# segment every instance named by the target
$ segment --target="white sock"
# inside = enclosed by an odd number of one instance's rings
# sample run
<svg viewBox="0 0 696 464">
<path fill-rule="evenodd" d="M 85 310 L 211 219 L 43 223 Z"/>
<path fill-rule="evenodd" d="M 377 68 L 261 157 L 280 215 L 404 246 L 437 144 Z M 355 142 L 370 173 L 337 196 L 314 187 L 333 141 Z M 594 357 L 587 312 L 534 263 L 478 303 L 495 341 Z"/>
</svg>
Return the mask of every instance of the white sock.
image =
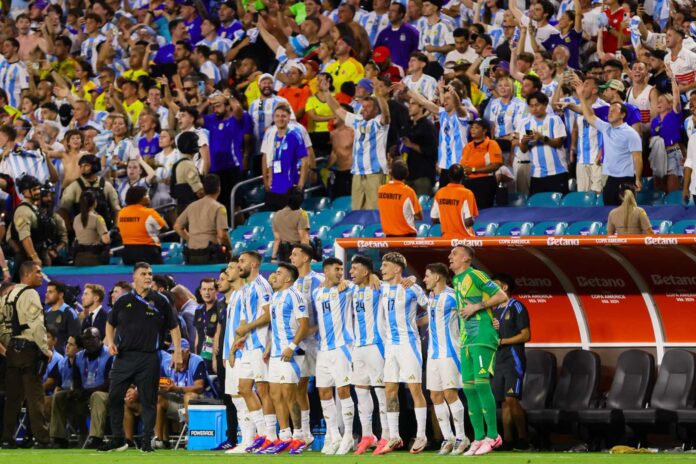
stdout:
<svg viewBox="0 0 696 464">
<path fill-rule="evenodd" d="M 301 420 L 302 432 L 305 439 L 309 439 L 311 435 L 310 414 L 310 410 L 301 410 Z"/>
<path fill-rule="evenodd" d="M 427 410 L 427 407 L 423 407 L 419 408 L 414 408 L 417 424 L 417 437 L 425 437 L 426 435 Z"/>
<path fill-rule="evenodd" d="M 359 388 L 355 388 L 355 390 L 358 402 L 358 409 L 360 421 L 362 429 L 362 437 L 369 437 L 373 435 L 372 426 L 372 419 L 374 407 L 374 403 L 369 389 Z"/>
<path fill-rule="evenodd" d="M 283 429 L 280 430 L 279 435 L 280 440 L 286 441 L 291 439 L 292 437 L 292 433 L 290 427 Z"/>
<path fill-rule="evenodd" d="M 275 414 L 269 414 L 264 416 L 265 424 L 266 422 L 267 434 L 266 436 L 269 440 L 274 441 L 278 438 L 277 433 L 277 418 Z"/>
<path fill-rule="evenodd" d="M 351 396 L 347 398 L 340 400 L 341 404 L 342 415 L 344 426 L 344 436 L 348 436 L 352 437 L 353 433 L 354 413 L 354 404 Z"/>
<path fill-rule="evenodd" d="M 293 429 L 292 436 L 293 440 L 303 440 L 304 437 L 303 432 L 301 429 Z"/>
<path fill-rule="evenodd" d="M 263 413 L 261 409 L 253 411 L 249 411 L 249 413 L 251 420 L 255 426 L 259 435 L 263 436 L 268 438 L 268 432 L 265 420 Z"/>
<path fill-rule="evenodd" d="M 387 412 L 387 421 L 389 428 L 389 438 L 396 439 L 400 438 L 399 431 L 399 412 Z M 384 438 L 384 432 L 383 435 Z"/>
<path fill-rule="evenodd" d="M 457 439 L 463 439 L 465 436 L 465 409 L 460 399 L 458 399 L 454 402 L 449 404 L 449 408 L 451 412 L 452 418 L 454 423 L 455 433 Z"/>
<path fill-rule="evenodd" d="M 381 430 L 382 428 L 381 438 L 390 438 L 390 425 L 387 419 L 386 397 L 385 388 L 375 388 L 374 390 L 378 400 L 379 411 Z M 398 434 L 398 427 L 397 429 L 397 436 Z"/>
<path fill-rule="evenodd" d="M 335 403 L 333 399 L 329 400 L 321 400 L 321 404 L 326 425 L 327 435 L 333 439 L 340 435 L 338 427 L 337 418 L 337 411 Z"/>
<path fill-rule="evenodd" d="M 237 411 L 237 418 L 242 437 L 242 444 L 250 443 L 250 438 L 248 432 L 249 427 L 248 426 L 249 419 L 248 416 L 248 410 L 245 402 L 243 398 L 239 397 L 232 397 L 232 401 Z"/>
<path fill-rule="evenodd" d="M 444 439 L 449 440 L 455 435 L 453 435 L 450 423 L 450 411 L 446 403 L 444 401 L 443 403 L 434 405 L 434 408 L 439 425 Z"/>
</svg>

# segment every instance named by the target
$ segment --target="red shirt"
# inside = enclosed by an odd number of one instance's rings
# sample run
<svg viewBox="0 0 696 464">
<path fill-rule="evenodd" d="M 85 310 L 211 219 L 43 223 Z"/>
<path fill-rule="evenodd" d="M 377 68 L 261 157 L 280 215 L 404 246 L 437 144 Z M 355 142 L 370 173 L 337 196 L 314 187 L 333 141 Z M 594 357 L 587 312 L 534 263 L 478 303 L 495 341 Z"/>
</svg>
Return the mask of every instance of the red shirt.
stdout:
<svg viewBox="0 0 696 464">
<path fill-rule="evenodd" d="M 619 7 L 614 13 L 608 8 L 604 10 L 604 14 L 608 17 L 608 30 L 619 31 L 621 24 L 629 19 L 629 12 L 622 7 Z M 618 48 L 618 38 L 606 30 L 603 34 L 603 44 L 605 53 L 615 53 Z M 629 30 L 626 27 L 622 32 L 626 37 L 625 44 L 628 39 Z"/>
<path fill-rule="evenodd" d="M 386 69 L 380 72 L 380 77 L 385 77 L 389 78 L 392 83 L 397 83 L 401 81 L 403 76 L 403 70 L 397 66 L 393 64 Z"/>
</svg>

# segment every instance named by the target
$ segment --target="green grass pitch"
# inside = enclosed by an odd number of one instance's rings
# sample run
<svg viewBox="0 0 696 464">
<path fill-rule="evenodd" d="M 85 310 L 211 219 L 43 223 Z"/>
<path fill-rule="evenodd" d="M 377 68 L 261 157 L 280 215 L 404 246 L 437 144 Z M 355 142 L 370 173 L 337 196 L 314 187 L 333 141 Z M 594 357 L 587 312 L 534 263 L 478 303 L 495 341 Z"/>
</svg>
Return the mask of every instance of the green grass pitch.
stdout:
<svg viewBox="0 0 696 464">
<path fill-rule="evenodd" d="M 122 453 L 97 453 L 92 451 L 70 450 L 0 450 L 0 463 L 43 464 L 59 463 L 74 464 L 110 464 L 114 463 L 133 464 L 207 464 L 253 462 L 259 463 L 272 462 L 276 464 L 297 463 L 327 464 L 331 463 L 344 464 L 382 463 L 386 464 L 421 463 L 436 464 L 456 461 L 462 462 L 470 459 L 480 464 L 622 464 L 648 464 L 659 463 L 674 464 L 687 462 L 696 463 L 696 454 L 682 453 L 667 454 L 611 455 L 603 453 L 527 453 L 495 452 L 490 455 L 481 457 L 441 457 L 431 452 L 418 455 L 411 455 L 406 452 L 397 452 L 384 456 L 325 456 L 317 452 L 308 452 L 300 456 L 290 456 L 286 454 L 277 456 L 233 455 L 204 451 L 157 451 L 151 454 L 144 454 L 132 449 Z"/>
</svg>

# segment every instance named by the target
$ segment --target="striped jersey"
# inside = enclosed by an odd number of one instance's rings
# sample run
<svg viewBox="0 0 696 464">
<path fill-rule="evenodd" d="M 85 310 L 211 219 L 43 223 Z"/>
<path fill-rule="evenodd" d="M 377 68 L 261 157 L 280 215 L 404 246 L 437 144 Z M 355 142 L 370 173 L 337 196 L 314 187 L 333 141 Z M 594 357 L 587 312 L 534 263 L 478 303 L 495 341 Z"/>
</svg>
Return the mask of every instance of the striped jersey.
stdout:
<svg viewBox="0 0 696 464">
<path fill-rule="evenodd" d="M 339 292 L 337 287 L 327 288 L 323 286 L 315 290 L 313 294 L 313 301 L 317 311 L 317 322 L 319 330 L 320 340 L 319 350 L 324 351 L 330 351 L 339 348 L 351 345 L 353 341 L 352 324 L 352 300 L 353 290 L 350 285 L 343 292 Z"/>
<path fill-rule="evenodd" d="M 106 36 L 99 34 L 95 37 L 89 37 L 82 42 L 81 47 L 81 56 L 88 61 L 91 65 L 94 73 L 98 73 L 97 64 L 98 53 L 97 48 L 99 44 L 106 41 Z"/>
<path fill-rule="evenodd" d="M 388 27 L 390 23 L 388 17 L 388 12 L 381 15 L 374 11 L 372 11 L 364 15 L 357 22 L 364 28 L 368 35 L 370 43 L 374 48 L 378 36 L 381 31 Z"/>
<path fill-rule="evenodd" d="M 226 308 L 226 322 L 227 324 L 223 341 L 223 349 L 222 356 L 223 360 L 228 360 L 229 356 L 235 337 L 235 333 L 240 324 L 242 309 L 242 294 L 243 292 L 241 288 L 239 290 L 235 290 L 231 293 L 229 301 Z M 237 350 L 235 354 L 235 359 L 241 358 L 241 351 Z"/>
<path fill-rule="evenodd" d="M 305 277 L 300 277 L 295 281 L 294 285 L 304 297 L 307 303 L 310 327 L 317 324 L 317 310 L 314 304 L 313 294 L 325 280 L 325 278 L 323 274 L 311 270 Z"/>
<path fill-rule="evenodd" d="M 272 290 L 270 284 L 260 273 L 253 281 L 245 284 L 242 288 L 242 312 L 240 320 L 250 323 L 260 318 L 263 314 L 263 307 L 270 304 L 271 300 Z M 268 326 L 262 326 L 251 330 L 247 335 L 244 347 L 245 350 L 260 349 L 265 349 L 267 341 L 268 331 Z"/>
<path fill-rule="evenodd" d="M 603 141 L 602 134 L 595 127 L 588 123 L 582 114 L 576 117 L 577 136 L 576 151 L 578 164 L 591 164 L 595 162 L 603 148 Z M 591 107 L 594 109 L 608 106 L 608 104 L 598 97 Z"/>
<path fill-rule="evenodd" d="M 670 64 L 674 77 L 679 85 L 685 85 L 691 84 L 696 81 L 696 53 L 682 47 L 675 60 L 673 60 L 670 52 L 665 57 L 664 61 Z M 687 96 L 689 96 L 693 90 L 687 92 Z"/>
<path fill-rule="evenodd" d="M 297 333 L 299 326 L 299 319 L 308 317 L 306 304 L 304 298 L 296 288 L 292 286 L 284 290 L 273 293 L 271 301 L 270 308 L 271 318 L 272 340 L 271 357 L 280 357 L 282 353 L 293 341 Z"/>
<path fill-rule="evenodd" d="M 125 178 L 121 181 L 117 181 L 116 188 L 119 200 L 123 208 L 126 206 L 126 196 L 128 191 L 133 187 L 143 187 L 149 190 L 150 184 L 143 178 L 139 179 L 135 182 L 131 182 L 128 178 Z"/>
<path fill-rule="evenodd" d="M 555 91 L 559 84 L 556 80 L 552 80 L 550 83 L 546 84 L 542 84 L 542 88 L 541 91 L 551 100 Z"/>
<path fill-rule="evenodd" d="M 116 157 L 121 162 L 139 158 L 139 151 L 136 144 L 129 138 L 125 138 L 118 142 L 112 140 L 104 149 L 101 156 L 106 156 L 106 165 L 107 167 L 113 164 Z"/>
<path fill-rule="evenodd" d="M 16 108 L 20 108 L 21 104 L 21 91 L 29 88 L 29 75 L 27 71 L 26 66 L 23 61 L 10 62 L 5 60 L 0 66 L 0 88 L 4 89 L 7 94 L 8 102 L 9 106 Z"/>
<path fill-rule="evenodd" d="M 488 121 L 492 128 L 493 138 L 503 137 L 513 133 L 518 121 L 523 117 L 527 110 L 526 103 L 517 97 L 513 97 L 506 105 L 500 98 L 493 99 L 487 106 L 484 113 L 484 119 Z"/>
<path fill-rule="evenodd" d="M 692 116 L 687 117 L 684 122 L 684 129 L 686 133 L 687 138 L 696 133 L 696 123 L 694 120 L 693 114 Z"/>
<path fill-rule="evenodd" d="M 214 81 L 215 84 L 218 84 L 222 79 L 222 75 L 219 68 L 210 60 L 206 60 L 200 67 L 200 72 L 210 79 Z"/>
<path fill-rule="evenodd" d="M 381 297 L 381 290 L 377 290 L 368 285 L 363 287 L 355 286 L 352 290 L 353 326 L 354 330 L 355 347 L 359 347 L 373 345 L 383 346 L 384 330 L 384 319 L 382 314 Z"/>
<path fill-rule="evenodd" d="M 429 45 L 440 47 L 454 44 L 453 29 L 451 25 L 445 22 L 441 21 L 431 25 L 427 20 L 421 23 L 420 23 L 418 28 L 420 33 L 419 48 L 421 50 L 425 50 L 425 47 Z M 446 54 L 439 52 L 432 53 L 440 65 L 444 67 Z"/>
<path fill-rule="evenodd" d="M 435 99 L 437 91 L 437 81 L 431 76 L 423 74 L 419 80 L 415 81 L 413 80 L 413 76 L 409 75 L 405 77 L 402 81 L 406 86 L 409 89 L 425 97 L 432 102 Z"/>
<path fill-rule="evenodd" d="M 531 164 L 531 176 L 538 178 L 551 176 L 567 172 L 567 166 L 566 153 L 564 148 L 554 148 L 549 145 L 541 143 L 537 144 L 530 144 L 529 148 L 529 152 Z M 534 117 L 527 118 L 523 128 L 525 133 L 528 130 L 533 130 L 551 138 L 558 138 L 567 136 L 565 127 L 561 119 L 554 114 L 547 114 L 541 121 Z"/>
<path fill-rule="evenodd" d="M 50 176 L 46 162 L 46 159 L 37 152 L 33 151 L 21 150 L 16 148 L 0 161 L 0 173 L 6 174 L 16 180 L 26 175 L 31 175 L 37 178 L 42 184 L 49 180 Z"/>
<path fill-rule="evenodd" d="M 383 283 L 381 300 L 386 324 L 386 343 L 391 346 L 410 345 L 420 358 L 420 340 L 416 320 L 418 306 L 426 307 L 428 303 L 427 297 L 422 288 L 414 284 L 406 290 L 401 284 L 393 285 Z"/>
<path fill-rule="evenodd" d="M 447 169 L 452 165 L 459 162 L 462 152 L 468 141 L 469 113 L 462 117 L 455 111 L 449 113 L 441 106 L 438 113 L 440 125 L 438 144 L 438 162 L 437 166 L 442 169 Z"/>
<path fill-rule="evenodd" d="M 433 295 L 429 298 L 428 305 L 429 334 L 428 355 L 428 359 L 444 359 L 449 358 L 454 359 L 458 367 L 460 363 L 460 350 L 461 344 L 460 339 L 461 331 L 456 296 L 452 288 L 447 287 L 439 295 Z"/>
<path fill-rule="evenodd" d="M 364 120 L 362 116 L 351 113 L 347 113 L 345 119 L 345 124 L 354 129 L 353 158 L 353 163 L 351 171 L 353 175 L 359 175 L 374 174 L 382 172 L 387 173 L 386 156 L 387 135 L 389 126 L 381 123 L 381 113 L 369 120 Z"/>
<path fill-rule="evenodd" d="M 262 142 L 265 130 L 273 124 L 273 113 L 277 104 L 284 103 L 290 107 L 289 103 L 285 98 L 273 95 L 267 98 L 260 98 L 253 101 L 250 106 L 249 111 L 253 122 L 254 136 L 256 140 L 257 149 L 256 153 L 260 154 L 259 150 Z"/>
<path fill-rule="evenodd" d="M 229 50 L 233 47 L 233 42 L 229 39 L 216 36 L 213 40 L 208 40 L 204 39 L 198 42 L 196 45 L 204 45 L 210 48 L 211 51 L 219 51 L 226 55 Z"/>
</svg>

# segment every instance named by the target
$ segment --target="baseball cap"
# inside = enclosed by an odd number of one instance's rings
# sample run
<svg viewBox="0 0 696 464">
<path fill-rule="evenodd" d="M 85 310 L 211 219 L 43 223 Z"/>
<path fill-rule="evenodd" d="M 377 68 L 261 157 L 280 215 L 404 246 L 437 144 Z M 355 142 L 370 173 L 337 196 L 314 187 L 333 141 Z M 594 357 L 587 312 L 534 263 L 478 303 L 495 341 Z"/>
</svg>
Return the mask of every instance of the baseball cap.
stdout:
<svg viewBox="0 0 696 464">
<path fill-rule="evenodd" d="M 270 79 L 273 81 L 274 79 L 272 75 L 268 73 L 264 73 L 259 76 L 257 80 L 257 83 L 260 84 L 262 80 L 266 79 Z"/>
<path fill-rule="evenodd" d="M 489 123 L 485 119 L 479 118 L 477 118 L 471 122 L 472 125 L 475 124 L 479 126 L 485 130 L 488 131 L 490 127 Z"/>
<path fill-rule="evenodd" d="M 384 46 L 377 46 L 373 51 L 373 59 L 376 63 L 380 64 L 387 60 L 390 56 L 390 52 L 388 48 Z"/>
<path fill-rule="evenodd" d="M 602 90 L 611 88 L 620 92 L 625 92 L 625 87 L 624 85 L 621 81 L 615 79 L 609 80 L 606 84 L 598 86 Z"/>
<path fill-rule="evenodd" d="M 303 64 L 298 60 L 293 60 L 288 63 L 287 68 L 288 72 L 291 69 L 295 69 L 299 70 L 301 74 L 306 74 L 306 68 L 304 64 Z"/>
<path fill-rule="evenodd" d="M 191 0 L 181 0 L 180 3 L 181 6 L 186 6 L 195 7 L 195 5 L 193 1 Z"/>
<path fill-rule="evenodd" d="M 354 51 L 355 51 L 355 42 L 353 38 L 348 36 L 343 36 L 338 40 L 341 40 L 347 45 Z"/>
<path fill-rule="evenodd" d="M 494 67 L 497 67 L 503 69 L 509 73 L 510 71 L 510 63 L 507 61 L 502 60 L 495 64 Z"/>
<path fill-rule="evenodd" d="M 374 86 L 373 82 L 369 79 L 363 78 L 365 79 L 361 79 L 358 83 L 357 86 L 361 87 L 368 91 L 371 95 L 372 94 L 374 90 Z"/>
<path fill-rule="evenodd" d="M 659 60 L 664 60 L 664 59 L 667 54 L 668 53 L 664 50 L 655 49 L 650 51 L 650 55 L 655 58 Z"/>
<path fill-rule="evenodd" d="M 181 349 L 183 350 L 187 349 L 186 350 L 190 349 L 190 345 L 187 339 L 182 338 L 181 341 Z M 169 352 L 173 352 L 175 349 L 174 345 L 170 346 L 168 350 Z"/>
</svg>

